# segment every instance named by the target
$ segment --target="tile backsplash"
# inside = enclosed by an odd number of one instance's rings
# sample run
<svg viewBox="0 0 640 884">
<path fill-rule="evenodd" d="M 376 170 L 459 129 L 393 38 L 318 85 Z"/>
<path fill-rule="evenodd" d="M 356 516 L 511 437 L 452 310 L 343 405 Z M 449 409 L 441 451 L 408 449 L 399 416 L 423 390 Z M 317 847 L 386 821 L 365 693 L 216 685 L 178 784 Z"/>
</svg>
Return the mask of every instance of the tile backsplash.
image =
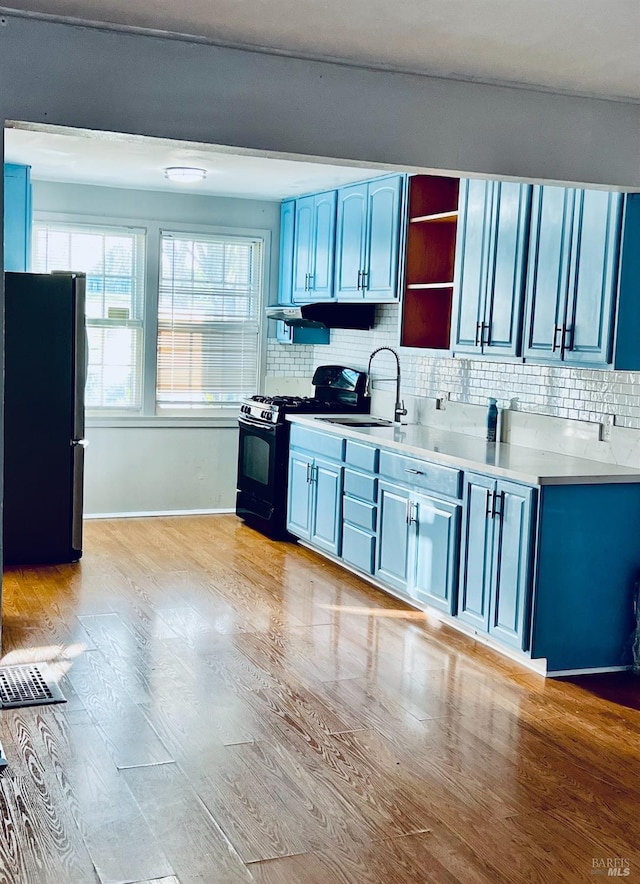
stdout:
<svg viewBox="0 0 640 884">
<path fill-rule="evenodd" d="M 489 396 L 497 397 L 500 408 L 595 423 L 609 422 L 612 415 L 616 426 L 640 430 L 640 372 L 593 370 L 511 363 L 429 355 L 424 351 L 403 349 L 399 351 L 402 370 L 402 392 L 404 396 L 437 398 L 444 395 L 456 402 L 483 405 Z M 267 356 L 267 377 L 272 387 L 277 378 L 310 378 L 316 364 L 335 363 L 366 369 L 370 352 L 380 346 L 398 347 L 398 305 L 382 305 L 377 308 L 375 327 L 369 331 L 332 330 L 330 346 L 283 345 L 269 339 Z M 393 359 L 380 354 L 373 363 L 373 381 L 393 375 Z M 392 390 L 391 384 L 380 381 L 380 388 Z"/>
</svg>

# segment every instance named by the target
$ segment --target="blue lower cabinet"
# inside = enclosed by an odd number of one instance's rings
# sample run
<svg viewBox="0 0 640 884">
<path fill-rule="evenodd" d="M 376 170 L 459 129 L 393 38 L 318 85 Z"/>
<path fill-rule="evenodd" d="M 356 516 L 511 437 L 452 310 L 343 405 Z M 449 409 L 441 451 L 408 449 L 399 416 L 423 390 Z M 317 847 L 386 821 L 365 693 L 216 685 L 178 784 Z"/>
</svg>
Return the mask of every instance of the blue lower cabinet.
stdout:
<svg viewBox="0 0 640 884">
<path fill-rule="evenodd" d="M 532 533 L 535 492 L 533 488 L 480 475 L 470 474 L 466 477 L 465 492 L 465 513 L 463 533 L 458 615 L 461 620 L 505 643 L 522 651 L 528 648 L 530 594 L 532 563 Z"/>
<path fill-rule="evenodd" d="M 458 615 L 460 619 L 483 631 L 488 631 L 493 543 L 493 522 L 490 517 L 492 496 L 495 490 L 496 482 L 494 478 L 470 474 L 465 477 L 463 538 L 461 560 Z"/>
<path fill-rule="evenodd" d="M 315 457 L 311 454 L 291 449 L 289 456 L 288 480 L 287 529 L 290 533 L 302 539 L 308 540 L 318 547 L 335 555 L 340 555 L 341 538 L 343 466 Z M 332 436 L 328 442 L 340 442 Z"/>
<path fill-rule="evenodd" d="M 342 548 L 342 557 L 345 562 L 368 574 L 373 574 L 375 567 L 375 535 L 368 531 L 355 525 L 345 522 L 343 529 Z"/>
<path fill-rule="evenodd" d="M 412 569 L 408 589 L 409 594 L 417 600 L 438 608 L 449 614 L 453 614 L 457 584 L 459 543 L 460 505 L 443 501 L 427 496 L 413 496 L 410 503 L 411 510 L 409 517 L 414 527 L 410 555 Z"/>
<path fill-rule="evenodd" d="M 311 472 L 312 498 L 311 534 L 310 539 L 313 544 L 320 547 L 337 556 L 340 552 L 342 529 L 342 500 L 343 466 L 316 459 Z"/>
<path fill-rule="evenodd" d="M 532 560 L 533 505 L 535 498 L 535 489 L 503 481 L 499 481 L 496 488 L 493 519 L 496 536 L 494 541 L 495 550 L 493 560 L 491 612 L 489 627 L 490 634 L 504 643 L 521 650 L 528 650 L 530 618 L 529 619 Z"/>
<path fill-rule="evenodd" d="M 396 588 L 405 591 L 407 586 L 409 537 L 408 511 L 410 500 L 410 491 L 380 481 L 378 499 L 378 544 L 375 573 L 376 577 Z"/>
<path fill-rule="evenodd" d="M 310 479 L 313 463 L 313 457 L 292 450 L 289 457 L 288 484 L 287 530 L 298 537 L 309 540 L 311 533 L 311 508 L 312 486 Z"/>
</svg>

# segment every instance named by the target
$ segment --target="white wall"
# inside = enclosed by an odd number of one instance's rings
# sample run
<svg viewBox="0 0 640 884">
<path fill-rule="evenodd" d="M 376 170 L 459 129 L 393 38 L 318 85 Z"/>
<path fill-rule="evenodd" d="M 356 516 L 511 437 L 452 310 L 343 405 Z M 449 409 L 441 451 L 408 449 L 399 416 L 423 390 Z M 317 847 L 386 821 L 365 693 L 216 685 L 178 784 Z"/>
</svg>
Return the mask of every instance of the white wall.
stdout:
<svg viewBox="0 0 640 884">
<path fill-rule="evenodd" d="M 85 492 L 85 514 L 147 513 L 229 509 L 234 507 L 238 438 L 237 426 L 214 429 L 181 427 L 177 428 L 88 428 L 87 435 L 90 443 L 86 451 Z"/>
<path fill-rule="evenodd" d="M 234 419 L 226 427 L 188 426 L 121 426 L 101 427 L 88 418 L 86 435 L 89 441 L 85 467 L 85 515 L 229 509 L 234 507 L 238 431 Z M 137 223 L 146 222 L 150 231 L 163 224 L 201 225 L 265 229 L 271 233 L 272 250 L 269 279 L 265 281 L 265 301 L 277 288 L 277 257 L 279 245 L 279 203 L 270 202 L 76 185 L 35 181 L 33 192 L 34 212 L 58 213 L 102 218 L 107 224 L 113 218 Z"/>
</svg>

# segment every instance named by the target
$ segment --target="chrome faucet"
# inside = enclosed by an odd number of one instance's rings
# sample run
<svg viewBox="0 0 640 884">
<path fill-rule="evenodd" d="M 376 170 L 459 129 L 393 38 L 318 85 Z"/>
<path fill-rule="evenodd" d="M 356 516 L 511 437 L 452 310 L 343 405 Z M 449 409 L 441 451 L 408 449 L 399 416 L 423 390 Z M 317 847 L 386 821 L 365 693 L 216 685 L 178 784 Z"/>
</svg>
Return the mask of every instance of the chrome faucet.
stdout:
<svg viewBox="0 0 640 884">
<path fill-rule="evenodd" d="M 379 381 L 395 380 L 396 386 L 396 399 L 394 409 L 394 422 L 399 423 L 402 416 L 407 415 L 407 411 L 402 400 L 400 398 L 400 394 L 401 374 L 399 356 L 395 350 L 385 345 L 374 350 L 369 357 L 366 386 L 364 395 L 371 398 L 371 366 L 373 358 L 381 351 L 389 351 L 395 357 L 397 370 L 396 378 L 380 378 Z"/>
</svg>

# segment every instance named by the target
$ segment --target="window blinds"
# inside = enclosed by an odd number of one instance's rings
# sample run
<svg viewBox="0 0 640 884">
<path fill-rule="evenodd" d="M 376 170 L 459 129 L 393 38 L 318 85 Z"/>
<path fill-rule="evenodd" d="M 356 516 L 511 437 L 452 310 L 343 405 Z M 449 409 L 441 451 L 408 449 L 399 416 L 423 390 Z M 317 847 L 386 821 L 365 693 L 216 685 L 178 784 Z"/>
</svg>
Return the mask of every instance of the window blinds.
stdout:
<svg viewBox="0 0 640 884">
<path fill-rule="evenodd" d="M 145 235 L 142 229 L 101 227 L 89 225 L 35 222 L 33 230 L 33 264 L 35 272 L 74 271 L 86 273 L 86 317 L 89 352 L 85 400 L 88 408 L 139 409 L 141 404 L 142 338 L 144 290 Z"/>
<path fill-rule="evenodd" d="M 218 236 L 194 236 L 162 231 L 161 237 L 161 259 L 158 311 L 157 378 L 157 403 L 159 408 L 202 408 L 234 404 L 257 390 L 259 357 L 258 350 L 259 319 L 262 285 L 262 239 Z"/>
</svg>

